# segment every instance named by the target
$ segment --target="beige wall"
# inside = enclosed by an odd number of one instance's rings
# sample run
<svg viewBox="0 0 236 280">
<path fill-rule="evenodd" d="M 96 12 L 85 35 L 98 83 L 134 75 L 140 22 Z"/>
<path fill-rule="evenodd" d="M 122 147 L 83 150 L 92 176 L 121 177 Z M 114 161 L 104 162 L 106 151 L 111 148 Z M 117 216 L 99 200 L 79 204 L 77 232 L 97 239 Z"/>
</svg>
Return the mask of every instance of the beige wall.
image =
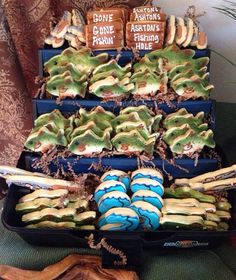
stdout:
<svg viewBox="0 0 236 280">
<path fill-rule="evenodd" d="M 186 0 L 180 0 L 176 1 L 172 0 L 154 0 L 154 4 L 163 8 L 164 11 L 168 14 L 183 16 L 186 10 L 189 5 L 195 5 L 198 12 L 206 11 L 207 13 L 204 17 L 200 18 L 201 25 L 203 26 L 207 34 L 210 48 L 214 49 L 230 59 L 236 64 L 236 21 L 220 13 L 211 7 L 224 4 L 222 0 L 200 0 L 196 1 Z M 236 102 L 236 69 L 214 53 L 212 53 L 211 66 L 211 80 L 215 87 L 214 91 L 212 91 L 212 97 L 218 101 L 227 102 Z M 236 3 L 236 0 L 231 0 L 231 1 Z"/>
</svg>

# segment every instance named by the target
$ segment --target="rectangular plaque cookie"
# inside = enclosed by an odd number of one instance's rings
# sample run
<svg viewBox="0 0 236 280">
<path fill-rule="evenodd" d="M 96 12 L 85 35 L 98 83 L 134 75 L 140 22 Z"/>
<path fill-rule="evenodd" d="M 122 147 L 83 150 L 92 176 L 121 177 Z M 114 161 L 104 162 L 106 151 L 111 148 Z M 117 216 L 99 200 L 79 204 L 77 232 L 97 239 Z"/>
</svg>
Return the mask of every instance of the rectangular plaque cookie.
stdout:
<svg viewBox="0 0 236 280">
<path fill-rule="evenodd" d="M 165 30 L 165 22 L 146 21 L 145 21 L 143 22 L 128 22 L 126 25 L 126 36 L 132 36 L 133 33 L 137 33 L 156 32 L 164 32 Z"/>
<path fill-rule="evenodd" d="M 121 19 L 124 24 L 126 21 L 126 15 L 124 9 L 118 9 L 120 8 L 114 9 L 114 8 L 112 9 L 105 9 L 94 11 L 89 11 L 87 14 L 87 20 L 88 24 L 101 23 L 108 23 L 116 21 Z"/>
<path fill-rule="evenodd" d="M 118 21 L 103 23 L 91 24 L 86 26 L 86 46 L 92 49 L 100 50 L 111 49 L 115 49 L 120 48 L 124 46 L 124 37 L 123 24 L 122 20 L 116 20 Z"/>
<path fill-rule="evenodd" d="M 135 12 L 131 13 L 130 17 L 130 21 L 163 21 L 163 23 L 166 19 L 166 15 L 165 14 L 160 12 L 156 13 L 138 13 Z"/>
<path fill-rule="evenodd" d="M 132 36 L 126 38 L 126 42 L 128 47 L 134 48 L 140 50 L 151 50 L 158 49 L 162 48 L 164 39 L 164 33 L 162 32 L 151 32 L 147 33 L 133 33 Z"/>
<path fill-rule="evenodd" d="M 130 41 L 126 40 L 126 43 L 128 47 L 133 48 L 139 50 L 152 50 L 161 49 L 163 46 L 163 40 L 159 42 L 155 41 L 157 42 L 147 41 L 149 42 L 142 41 L 144 42 L 139 41 L 139 42 Z"/>
<path fill-rule="evenodd" d="M 147 5 L 148 6 L 141 6 L 133 8 L 133 12 L 140 13 L 156 13 L 160 12 L 161 8 L 160 7 Z"/>
</svg>

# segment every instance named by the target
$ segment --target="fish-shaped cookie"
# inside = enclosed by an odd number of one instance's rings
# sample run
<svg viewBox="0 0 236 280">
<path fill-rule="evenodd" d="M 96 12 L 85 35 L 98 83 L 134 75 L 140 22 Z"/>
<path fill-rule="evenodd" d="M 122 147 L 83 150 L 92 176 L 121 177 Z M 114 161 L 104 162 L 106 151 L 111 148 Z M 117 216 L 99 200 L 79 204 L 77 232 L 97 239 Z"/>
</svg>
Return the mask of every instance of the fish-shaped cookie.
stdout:
<svg viewBox="0 0 236 280">
<path fill-rule="evenodd" d="M 75 154 L 80 155 L 89 155 L 95 153 L 100 153 L 105 149 L 111 150 L 112 148 L 111 142 L 110 139 L 110 133 L 108 132 L 104 132 L 104 135 L 101 137 L 97 136 L 92 130 L 88 130 L 83 134 L 79 135 L 72 139 L 72 140 L 68 146 L 68 150 Z"/>
</svg>

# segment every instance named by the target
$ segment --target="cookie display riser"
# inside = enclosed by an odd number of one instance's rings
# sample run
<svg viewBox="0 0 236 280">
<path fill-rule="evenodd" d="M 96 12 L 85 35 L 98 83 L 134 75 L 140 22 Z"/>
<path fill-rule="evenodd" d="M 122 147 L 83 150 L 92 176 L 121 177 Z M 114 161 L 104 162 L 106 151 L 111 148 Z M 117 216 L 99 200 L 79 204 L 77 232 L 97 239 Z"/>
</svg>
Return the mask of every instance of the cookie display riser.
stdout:
<svg viewBox="0 0 236 280">
<path fill-rule="evenodd" d="M 138 168 L 138 162 L 136 157 L 130 158 L 123 156 L 104 157 L 100 160 L 98 157 L 94 157 L 88 158 L 84 157 L 79 159 L 73 156 L 65 158 L 58 158 L 55 162 L 51 162 L 49 167 L 51 172 L 55 173 L 58 168 L 64 169 L 66 173 L 69 171 L 68 167 L 68 163 L 73 169 L 76 174 L 81 173 L 87 173 L 89 168 L 90 172 L 96 173 L 100 175 L 101 172 L 93 169 L 92 164 L 99 165 L 100 163 L 104 167 L 109 167 L 127 172 L 135 170 Z M 155 163 L 155 167 L 161 170 L 165 170 L 164 175 L 169 174 L 175 178 L 190 177 L 197 176 L 205 172 L 209 172 L 217 169 L 219 163 L 217 159 L 208 159 L 200 158 L 195 166 L 195 160 L 187 158 L 179 159 L 175 159 L 175 165 L 171 164 L 166 160 L 163 160 L 159 158 L 155 158 L 148 162 L 145 162 L 145 166 L 153 167 Z M 40 156 L 33 153 L 27 152 L 23 154 L 26 167 L 27 170 L 34 172 L 39 172 L 42 171 L 34 166 L 37 161 L 40 160 Z"/>
</svg>

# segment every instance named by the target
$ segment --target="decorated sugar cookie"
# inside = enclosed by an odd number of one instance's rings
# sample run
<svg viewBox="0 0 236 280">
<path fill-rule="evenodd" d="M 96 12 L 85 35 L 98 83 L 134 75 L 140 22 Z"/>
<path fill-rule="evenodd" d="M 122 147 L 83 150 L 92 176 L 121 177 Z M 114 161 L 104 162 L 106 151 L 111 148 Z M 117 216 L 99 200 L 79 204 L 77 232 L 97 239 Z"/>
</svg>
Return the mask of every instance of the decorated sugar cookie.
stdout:
<svg viewBox="0 0 236 280">
<path fill-rule="evenodd" d="M 166 44 L 169 45 L 173 44 L 175 37 L 176 31 L 176 27 L 175 22 L 176 20 L 174 15 L 170 15 L 168 22 L 167 29 L 167 33 Z"/>
<path fill-rule="evenodd" d="M 126 187 L 128 189 L 130 185 L 130 179 L 129 175 L 125 172 L 120 170 L 112 170 L 105 172 L 101 178 L 99 179 L 103 182 L 112 180 L 122 182 Z"/>
<path fill-rule="evenodd" d="M 126 189 L 125 185 L 121 182 L 114 180 L 110 180 L 108 181 L 102 182 L 96 189 L 94 193 L 94 200 L 98 203 L 101 197 L 107 193 L 115 191 L 117 191 L 121 192 L 126 193 Z"/>
<path fill-rule="evenodd" d="M 161 184 L 163 183 L 163 176 L 160 171 L 157 170 L 152 168 L 142 168 L 138 169 L 133 172 L 132 171 L 131 180 L 135 180 L 141 178 L 148 178 L 154 180 L 155 180 Z"/>
<path fill-rule="evenodd" d="M 156 193 L 161 196 L 164 194 L 164 189 L 162 185 L 158 181 L 151 179 L 143 178 L 142 178 L 134 180 L 131 184 L 131 188 L 132 192 L 135 192 L 141 190 L 150 190 Z"/>
<path fill-rule="evenodd" d="M 99 212 L 103 214 L 109 210 L 109 209 L 117 207 L 127 207 L 129 206 L 131 202 L 129 197 L 126 193 L 118 191 L 112 191 L 102 196 L 98 202 L 98 208 Z"/>
<path fill-rule="evenodd" d="M 176 20 L 176 27 L 175 42 L 177 45 L 181 45 L 186 39 L 187 37 L 187 27 L 185 25 L 184 19 L 181 17 L 177 17 Z"/>
<path fill-rule="evenodd" d="M 125 207 L 117 207 L 119 208 L 114 208 L 109 210 L 99 218 L 98 223 L 98 227 L 102 230 L 110 230 L 115 231 L 119 230 L 124 231 L 132 231 L 136 229 L 138 227 L 139 223 L 139 217 L 135 211 L 129 208 Z"/>
<path fill-rule="evenodd" d="M 131 201 L 132 203 L 138 201 L 143 201 L 147 202 L 151 204 L 159 209 L 161 209 L 163 206 L 163 199 L 156 193 L 152 191 L 148 190 L 139 190 L 134 193 L 131 199 Z"/>
<path fill-rule="evenodd" d="M 144 201 L 136 201 L 131 204 L 130 207 L 132 209 L 139 215 L 140 219 L 140 226 L 145 230 L 154 230 L 158 228 L 159 226 L 160 219 L 161 215 L 161 213 L 156 207 L 149 203 Z"/>
</svg>

